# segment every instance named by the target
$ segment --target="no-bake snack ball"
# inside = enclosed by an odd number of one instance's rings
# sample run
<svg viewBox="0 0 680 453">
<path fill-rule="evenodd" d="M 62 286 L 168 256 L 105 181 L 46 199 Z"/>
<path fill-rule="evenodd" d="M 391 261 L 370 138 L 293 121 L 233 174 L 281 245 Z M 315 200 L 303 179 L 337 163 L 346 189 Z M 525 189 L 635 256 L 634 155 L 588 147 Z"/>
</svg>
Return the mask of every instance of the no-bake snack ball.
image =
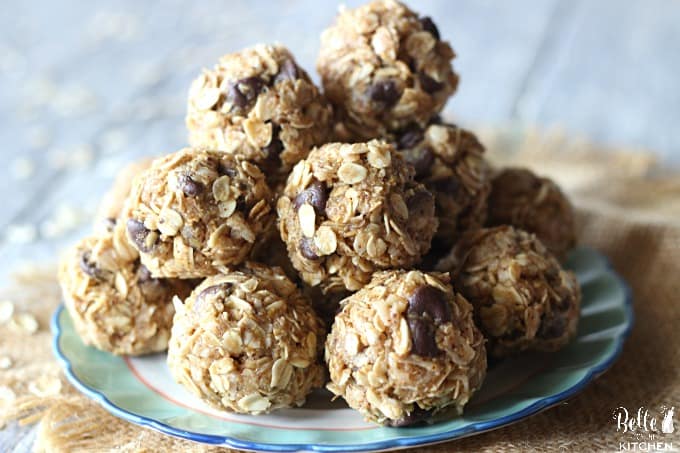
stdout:
<svg viewBox="0 0 680 453">
<path fill-rule="evenodd" d="M 458 244 L 456 269 L 450 269 L 457 275 L 454 280 L 456 287 L 472 304 L 481 329 L 489 341 L 488 348 L 494 356 L 503 357 L 528 349 L 547 351 L 555 351 L 566 345 L 576 332 L 581 298 L 580 288 L 573 273 L 562 269 L 559 262 L 534 235 L 510 226 L 502 226 L 468 233 Z"/>
<path fill-rule="evenodd" d="M 124 204 L 130 192 L 134 178 L 139 174 L 151 166 L 152 158 L 145 158 L 129 164 L 122 168 L 115 178 L 112 186 L 104 196 L 100 202 L 95 218 L 95 231 L 101 232 L 110 231 L 116 225 L 116 220 L 120 215 L 124 207 Z"/>
<path fill-rule="evenodd" d="M 124 228 L 116 228 L 110 232 L 85 238 L 66 252 L 60 263 L 59 278 L 65 303 L 76 330 L 85 343 L 118 355 L 137 355 L 165 350 L 168 344 L 174 311 L 172 300 L 173 296 L 186 297 L 193 287 L 190 281 L 152 278 L 149 272 L 138 260 L 136 252 L 127 244 Z"/>
<path fill-rule="evenodd" d="M 140 253 L 141 261 L 155 277 L 199 278 L 217 273 L 220 267 L 238 264 L 246 259 L 259 235 L 268 229 L 273 217 L 271 194 L 263 175 L 255 165 L 219 151 L 187 148 L 154 161 L 151 167 L 136 178 L 123 215 L 131 242 Z"/>
<path fill-rule="evenodd" d="M 312 389 L 323 385 L 324 369 L 320 361 L 324 335 L 321 322 L 314 313 L 309 302 L 280 269 L 253 263 L 248 263 L 239 269 L 210 277 L 200 284 L 183 303 L 176 299 L 176 311 L 168 355 L 168 364 L 173 377 L 190 391 L 215 407 L 241 413 L 266 413 L 279 408 L 301 406 Z"/>
<path fill-rule="evenodd" d="M 489 200 L 489 226 L 508 224 L 535 234 L 547 248 L 559 258 L 563 258 L 570 249 L 574 247 L 576 240 L 574 213 L 572 205 L 557 185 L 550 179 L 537 176 L 527 169 L 519 168 L 508 168 L 499 172 L 492 180 L 492 188 Z"/>
<path fill-rule="evenodd" d="M 280 45 L 258 45 L 239 52 L 225 55 L 212 70 L 206 70 L 191 84 L 186 121 L 189 132 L 189 140 L 192 145 L 223 150 L 257 163 L 273 182 L 284 181 L 286 173 L 301 159 L 305 158 L 312 147 L 324 143 L 330 133 L 332 114 L 330 106 L 303 69 L 299 67 L 290 52 Z"/>
<path fill-rule="evenodd" d="M 437 225 L 432 194 L 413 180 L 413 169 L 388 143 L 374 140 L 369 142 L 352 144 L 331 143 L 315 149 L 293 169 L 277 207 L 281 237 L 287 245 L 289 256 L 304 281 L 313 286 L 320 285 L 324 292 L 356 291 L 369 281 L 374 270 L 413 266 L 428 250 Z"/>
<path fill-rule="evenodd" d="M 424 130 L 416 127 L 405 131 L 396 137 L 396 146 L 406 160 L 414 166 L 417 181 L 422 183 L 435 195 L 436 214 L 439 220 L 439 226 L 435 238 L 438 247 L 450 247 L 462 231 L 483 226 L 487 215 L 487 200 L 490 190 L 490 173 L 489 166 L 484 158 L 484 148 L 473 133 L 453 125 L 432 123 Z"/>
<path fill-rule="evenodd" d="M 397 270 L 377 272 L 368 285 L 342 302 L 343 306 L 326 341 L 326 355 L 331 381 L 327 386 L 330 391 L 343 397 L 351 407 L 362 413 L 367 420 L 393 426 L 404 426 L 428 420 L 445 409 L 455 410 L 459 414 L 472 395 L 481 385 L 486 372 L 487 363 L 483 336 L 474 324 L 472 306 L 450 287 L 448 274 Z"/>
<path fill-rule="evenodd" d="M 324 31 L 321 37 L 321 46 L 316 68 L 321 76 L 325 94 L 337 110 L 338 117 L 351 132 L 364 139 L 387 136 L 388 132 L 400 130 L 413 123 L 423 126 L 442 109 L 448 98 L 455 92 L 459 78 L 452 69 L 451 62 L 455 55 L 448 43 L 441 40 L 436 26 L 429 17 L 420 17 L 400 2 L 389 0 L 377 0 L 352 10 L 341 10 L 334 25 Z"/>
</svg>

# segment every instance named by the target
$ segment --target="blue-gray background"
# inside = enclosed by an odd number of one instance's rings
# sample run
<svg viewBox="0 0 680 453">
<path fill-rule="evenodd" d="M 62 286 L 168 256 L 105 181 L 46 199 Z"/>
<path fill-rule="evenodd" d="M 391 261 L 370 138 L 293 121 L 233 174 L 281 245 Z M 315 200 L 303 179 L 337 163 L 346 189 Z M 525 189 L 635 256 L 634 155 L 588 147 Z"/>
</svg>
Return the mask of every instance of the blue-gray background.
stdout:
<svg viewBox="0 0 680 453">
<path fill-rule="evenodd" d="M 0 281 L 23 260 L 53 262 L 57 250 L 84 233 L 94 207 L 119 167 L 139 155 L 154 155 L 174 151 L 186 142 L 183 121 L 186 93 L 191 80 L 204 67 L 212 66 L 220 55 L 259 42 L 279 41 L 287 45 L 312 75 L 320 31 L 332 21 L 338 4 L 334 1 L 302 0 L 263 1 L 173 0 L 169 1 L 5 0 L 0 3 L 0 191 Z M 454 65 L 463 78 L 459 91 L 447 106 L 448 116 L 469 127 L 516 124 L 563 127 L 572 134 L 603 143 L 653 149 L 668 163 L 680 164 L 680 2 L 669 0 L 430 0 L 411 3 L 422 14 L 432 16 L 459 55 Z M 28 444 L 14 428 L 0 433 L 0 450 L 5 451 L 15 444 L 22 452 Z"/>
</svg>

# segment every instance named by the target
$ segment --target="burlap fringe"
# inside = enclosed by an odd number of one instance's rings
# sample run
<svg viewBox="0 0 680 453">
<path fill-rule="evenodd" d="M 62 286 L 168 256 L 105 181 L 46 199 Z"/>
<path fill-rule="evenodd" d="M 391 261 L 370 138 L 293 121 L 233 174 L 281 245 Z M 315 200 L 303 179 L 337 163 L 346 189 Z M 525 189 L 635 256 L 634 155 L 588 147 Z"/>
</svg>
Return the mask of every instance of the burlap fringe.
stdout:
<svg viewBox="0 0 680 453">
<path fill-rule="evenodd" d="M 647 237 L 660 238 L 659 234 L 634 228 L 617 236 L 609 234 L 610 225 L 634 221 L 649 224 L 679 225 L 680 219 L 680 177 L 664 172 L 651 155 L 617 150 L 605 150 L 585 142 L 571 139 L 559 131 L 541 133 L 531 130 L 522 132 L 510 127 L 506 130 L 482 130 L 480 136 L 489 149 L 490 159 L 498 166 L 527 166 L 558 181 L 574 200 L 576 205 L 586 210 L 584 235 L 588 235 L 588 243 L 616 256 L 622 241 L 638 240 L 637 246 L 644 246 Z M 17 422 L 22 426 L 39 423 L 34 449 L 38 452 L 90 452 L 115 450 L 125 452 L 166 451 L 226 451 L 173 438 L 126 422 L 113 416 L 70 386 L 61 373 L 62 386 L 59 394 L 46 397 L 32 395 L 26 383 L 44 373 L 53 373 L 57 366 L 50 349 L 49 317 L 59 302 L 59 293 L 53 269 L 39 271 L 30 267 L 18 276 L 16 286 L 3 292 L 2 297 L 13 298 L 23 309 L 32 311 L 39 319 L 42 331 L 30 338 L 10 331 L 6 326 L 0 326 L 0 354 L 25 358 L 0 375 L 0 386 L 10 387 L 18 396 L 10 408 L 0 406 L 0 427 Z M 680 405 L 677 359 L 667 358 L 665 373 L 674 376 L 661 390 L 653 388 L 641 395 L 635 394 L 628 378 L 626 387 L 611 399 L 612 385 L 618 385 L 616 373 L 635 373 L 636 368 L 626 359 L 602 379 L 589 387 L 587 395 L 575 399 L 574 408 L 564 405 L 522 423 L 488 434 L 417 451 L 447 451 L 452 448 L 471 451 L 559 450 L 564 448 L 585 451 L 618 449 L 618 438 L 610 426 L 609 415 L 593 409 L 614 400 L 634 404 L 662 402 Z M 657 307 L 652 317 L 657 324 L 646 328 L 645 318 L 639 319 L 638 332 L 650 339 L 660 329 L 671 343 L 675 330 L 666 328 L 658 311 L 666 310 L 670 321 L 678 322 L 678 308 L 673 304 L 666 309 Z M 638 342 L 634 352 L 634 362 L 645 359 Z M 664 287 L 660 300 L 678 292 Z M 630 260 L 627 254 L 613 257 L 615 262 Z M 667 241 L 653 245 L 662 249 Z M 594 395 L 605 395 L 606 403 Z M 635 281 L 635 273 L 626 277 Z"/>
<path fill-rule="evenodd" d="M 37 423 L 36 441 L 33 448 L 36 453 L 51 452 L 101 452 L 114 450 L 122 452 L 147 452 L 170 451 L 201 452 L 226 451 L 215 447 L 209 447 L 168 437 L 154 431 L 146 430 L 115 417 L 93 402 L 79 393 L 69 386 L 63 394 L 48 397 L 28 396 L 18 399 L 0 419 L 0 423 L 16 421 L 21 427 Z"/>
</svg>

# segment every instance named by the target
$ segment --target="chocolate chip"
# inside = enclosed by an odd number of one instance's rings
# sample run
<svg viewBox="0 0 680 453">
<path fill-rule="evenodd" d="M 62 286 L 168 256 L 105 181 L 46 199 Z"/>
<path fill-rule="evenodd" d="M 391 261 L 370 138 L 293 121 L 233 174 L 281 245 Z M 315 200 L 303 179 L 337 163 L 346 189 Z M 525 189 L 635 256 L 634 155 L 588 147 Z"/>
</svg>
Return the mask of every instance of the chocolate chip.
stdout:
<svg viewBox="0 0 680 453">
<path fill-rule="evenodd" d="M 375 83 L 368 88 L 367 93 L 368 96 L 372 101 L 384 104 L 387 109 L 392 106 L 400 99 L 400 94 L 396 83 L 391 80 L 383 80 Z"/>
<path fill-rule="evenodd" d="M 204 289 L 196 296 L 193 308 L 194 313 L 200 313 L 204 311 L 208 298 L 216 295 L 222 292 L 228 293 L 232 285 L 231 283 L 223 283 L 211 286 Z"/>
<path fill-rule="evenodd" d="M 135 219 L 129 219 L 126 224 L 129 238 L 141 252 L 148 252 L 152 249 L 146 245 L 146 239 L 150 231 L 145 227 L 143 223 Z"/>
<path fill-rule="evenodd" d="M 284 147 L 282 142 L 278 137 L 273 137 L 269 144 L 261 149 L 265 152 L 265 162 L 268 167 L 278 167 L 280 162 L 280 154 Z"/>
<path fill-rule="evenodd" d="M 218 172 L 222 177 L 222 175 L 226 175 L 233 178 L 238 176 L 238 170 L 236 169 L 232 166 L 225 162 L 221 161 L 218 166 Z"/>
<path fill-rule="evenodd" d="M 200 292 L 196 298 L 197 300 L 202 299 L 213 296 L 223 291 L 228 292 L 231 286 L 231 283 L 223 283 L 211 286 L 204 289 Z"/>
<path fill-rule="evenodd" d="M 259 78 L 254 76 L 237 80 L 236 82 L 230 83 L 228 85 L 226 97 L 227 102 L 231 103 L 236 108 L 242 109 L 248 105 L 251 101 L 257 97 L 264 85 L 263 81 Z"/>
<path fill-rule="evenodd" d="M 431 171 L 431 167 L 434 161 L 434 154 L 429 147 L 425 147 L 421 148 L 409 149 L 402 151 L 402 155 L 406 161 L 414 167 L 415 171 L 415 177 L 418 178 L 425 177 L 429 175 Z"/>
<path fill-rule="evenodd" d="M 264 82 L 259 77 L 253 76 L 241 79 L 237 82 L 239 89 L 248 100 L 254 99 L 260 92 L 264 86 Z"/>
<path fill-rule="evenodd" d="M 425 285 L 418 288 L 409 298 L 409 304 L 408 313 L 413 314 L 418 316 L 429 317 L 438 323 L 444 323 L 451 322 L 452 318 L 451 308 L 447 300 L 446 294 L 437 288 L 429 285 Z"/>
<path fill-rule="evenodd" d="M 279 138 L 280 129 L 279 125 L 274 124 L 273 126 L 272 137 L 269 144 L 262 148 L 262 150 L 265 154 L 265 165 L 275 168 L 279 166 L 280 160 L 280 154 L 284 148 L 283 142 Z"/>
<path fill-rule="evenodd" d="M 418 126 L 413 126 L 402 133 L 399 137 L 397 141 L 397 149 L 404 149 L 413 148 L 423 140 L 424 136 L 423 132 Z"/>
<path fill-rule="evenodd" d="M 432 414 L 432 410 L 425 410 L 416 405 L 414 409 L 408 414 L 396 420 L 388 420 L 386 425 L 393 427 L 402 427 L 411 426 L 416 424 L 421 423 L 430 418 Z"/>
<path fill-rule="evenodd" d="M 266 159 L 268 160 L 273 158 L 277 158 L 284 147 L 282 141 L 277 137 L 272 137 L 270 143 L 261 149 L 266 153 Z"/>
<path fill-rule="evenodd" d="M 430 17 L 427 16 L 420 19 L 421 24 L 423 28 L 423 30 L 429 32 L 436 40 L 440 40 L 440 35 L 439 31 L 437 27 Z"/>
<path fill-rule="evenodd" d="M 245 213 L 247 208 L 247 204 L 245 195 L 242 194 L 237 197 L 236 204 L 236 208 L 235 208 L 237 211 Z"/>
<path fill-rule="evenodd" d="M 90 252 L 84 252 L 81 256 L 79 264 L 81 270 L 86 274 L 98 280 L 103 280 L 103 275 L 102 270 L 97 267 L 95 263 L 91 262 L 91 256 Z"/>
<path fill-rule="evenodd" d="M 319 259 L 319 257 L 314 250 L 314 245 L 312 239 L 306 237 L 302 237 L 299 243 L 300 253 L 306 258 L 310 260 L 314 261 Z"/>
<path fill-rule="evenodd" d="M 436 343 L 435 334 L 436 330 L 432 321 L 420 318 L 407 317 L 407 323 L 411 334 L 412 342 L 412 352 L 420 356 L 427 357 L 435 357 L 441 353 Z"/>
<path fill-rule="evenodd" d="M 293 81 L 299 78 L 299 71 L 297 66 L 292 59 L 287 59 L 280 65 L 279 71 L 274 80 L 274 84 L 287 80 L 291 80 Z"/>
<path fill-rule="evenodd" d="M 561 337 L 564 334 L 567 327 L 566 317 L 558 313 L 554 316 L 550 317 L 544 317 L 541 322 L 537 336 L 543 339 L 552 339 Z"/>
<path fill-rule="evenodd" d="M 247 100 L 245 96 L 241 92 L 237 85 L 230 83 L 227 88 L 226 101 L 232 104 L 234 107 L 241 108 L 245 107 L 247 104 Z"/>
<path fill-rule="evenodd" d="M 190 175 L 183 174 L 179 178 L 179 185 L 183 193 L 188 196 L 194 197 L 199 195 L 203 192 L 204 188 L 203 184 L 194 180 Z"/>
<path fill-rule="evenodd" d="M 325 209 L 328 197 L 327 189 L 325 183 L 315 179 L 313 179 L 309 186 L 297 195 L 294 201 L 295 210 L 299 210 L 302 205 L 306 203 L 311 205 L 314 209 L 317 215 L 322 215 L 325 213 Z"/>
<path fill-rule="evenodd" d="M 421 72 L 419 76 L 420 85 L 425 92 L 432 94 L 444 88 L 445 84 L 436 80 L 425 73 Z"/>
<path fill-rule="evenodd" d="M 432 286 L 425 285 L 416 289 L 411 295 L 408 300 L 409 304 L 407 312 L 407 321 L 412 339 L 412 352 L 418 355 L 426 357 L 435 357 L 441 353 L 436 343 L 435 337 L 437 325 L 443 323 L 452 322 L 452 316 L 451 310 L 444 292 Z"/>
</svg>

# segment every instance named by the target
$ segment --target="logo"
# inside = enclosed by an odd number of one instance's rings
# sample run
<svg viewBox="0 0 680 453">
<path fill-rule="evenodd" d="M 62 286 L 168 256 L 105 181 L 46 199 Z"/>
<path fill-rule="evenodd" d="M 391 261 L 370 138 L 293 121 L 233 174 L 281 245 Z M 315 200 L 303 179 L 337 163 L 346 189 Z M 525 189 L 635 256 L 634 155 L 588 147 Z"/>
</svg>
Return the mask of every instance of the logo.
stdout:
<svg viewBox="0 0 680 453">
<path fill-rule="evenodd" d="M 619 443 L 619 451 L 640 451 L 644 452 L 665 451 L 675 451 L 670 436 L 675 432 L 674 419 L 675 407 L 662 406 L 659 411 L 651 411 L 643 406 L 631 412 L 626 407 L 619 407 L 613 411 L 613 419 L 615 423 L 617 432 L 622 433 L 622 439 Z"/>
</svg>

